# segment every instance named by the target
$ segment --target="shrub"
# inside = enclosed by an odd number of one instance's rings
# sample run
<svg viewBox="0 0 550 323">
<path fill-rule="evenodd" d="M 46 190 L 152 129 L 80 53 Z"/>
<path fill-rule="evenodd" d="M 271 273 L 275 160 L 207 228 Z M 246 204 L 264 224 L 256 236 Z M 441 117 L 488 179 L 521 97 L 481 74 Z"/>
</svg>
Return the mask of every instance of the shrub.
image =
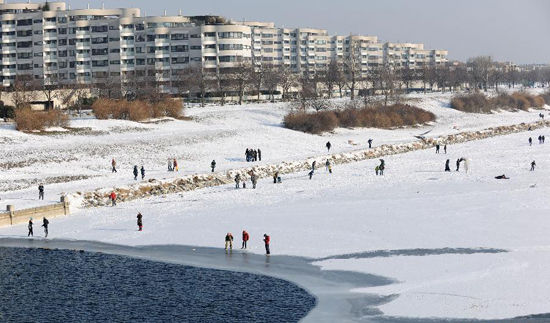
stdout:
<svg viewBox="0 0 550 323">
<path fill-rule="evenodd" d="M 20 131 L 40 131 L 45 129 L 43 128 L 54 127 L 64 127 L 68 126 L 69 120 L 67 116 L 62 112 L 58 110 L 51 110 L 43 112 L 41 111 L 33 111 L 29 108 L 22 108 L 16 110 L 15 115 L 16 129 Z"/>
<path fill-rule="evenodd" d="M 452 98 L 451 103 L 451 108 L 465 112 L 474 113 L 491 113 L 494 109 L 515 110 L 522 110 L 526 111 L 530 108 L 542 108 L 546 102 L 544 95 L 540 96 L 535 96 L 522 92 L 516 92 L 512 94 L 501 94 L 493 98 L 488 98 L 481 94 L 463 95 Z"/>
<path fill-rule="evenodd" d="M 544 100 L 545 104 L 546 104 L 550 105 L 550 91 L 549 91 L 547 92 L 546 92 L 540 95 L 540 97 Z"/>
<path fill-rule="evenodd" d="M 12 106 L 4 105 L 0 100 L 0 118 L 7 118 L 11 119 L 15 118 L 15 108 Z"/>
<path fill-rule="evenodd" d="M 182 108 L 181 101 L 168 99 L 159 102 L 154 104 L 144 101 L 110 100 L 112 99 L 97 99 L 92 105 L 92 109 L 97 119 L 117 119 L 137 121 L 142 121 L 151 118 L 155 118 L 167 116 L 177 118 L 182 118 Z"/>
<path fill-rule="evenodd" d="M 399 104 L 389 106 L 365 107 L 356 109 L 355 107 L 344 107 L 343 109 L 334 111 L 325 111 L 309 113 L 301 112 L 293 112 L 286 115 L 284 119 L 284 127 L 291 129 L 316 134 L 332 130 L 337 127 L 360 127 L 383 128 L 392 128 L 406 126 L 412 126 L 429 122 L 435 120 L 435 114 L 412 106 Z"/>
</svg>

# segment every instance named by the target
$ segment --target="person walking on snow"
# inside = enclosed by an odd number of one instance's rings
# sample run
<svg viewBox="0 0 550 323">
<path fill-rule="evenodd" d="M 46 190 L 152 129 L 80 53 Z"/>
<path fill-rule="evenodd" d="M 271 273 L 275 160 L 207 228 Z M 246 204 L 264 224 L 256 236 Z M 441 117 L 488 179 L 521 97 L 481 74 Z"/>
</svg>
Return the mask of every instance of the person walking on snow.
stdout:
<svg viewBox="0 0 550 323">
<path fill-rule="evenodd" d="M 139 212 L 138 211 L 137 217 L 137 221 L 138 231 L 142 231 L 143 227 L 142 218 L 143 217 L 141 213 Z"/>
<path fill-rule="evenodd" d="M 380 167 L 378 164 L 375 168 L 375 173 L 377 177 L 379 175 Z"/>
<path fill-rule="evenodd" d="M 172 160 L 168 160 L 168 171 L 170 172 L 174 171 L 173 170 Z"/>
<path fill-rule="evenodd" d="M 440 150 L 440 145 L 438 144 L 436 144 L 436 154 L 439 154 Z"/>
<path fill-rule="evenodd" d="M 445 143 L 444 148 L 444 153 L 447 154 L 447 146 Z"/>
<path fill-rule="evenodd" d="M 533 138 L 529 137 L 528 142 L 529 142 L 529 146 L 532 146 L 532 139 Z"/>
<path fill-rule="evenodd" d="M 535 161 L 532 161 L 531 164 L 531 171 L 534 171 L 535 169 L 536 164 Z"/>
<path fill-rule="evenodd" d="M 174 159 L 173 162 L 173 170 L 177 172 L 179 171 L 179 169 L 178 164 L 176 159 Z"/>
<path fill-rule="evenodd" d="M 143 165 L 142 165 L 140 170 L 141 174 L 142 181 L 145 177 L 145 169 Z"/>
<path fill-rule="evenodd" d="M 232 247 L 233 237 L 231 233 L 227 233 L 227 234 L 225 238 L 225 250 L 229 249 L 227 248 L 229 247 L 232 251 Z"/>
<path fill-rule="evenodd" d="M 368 141 L 369 149 L 373 147 L 372 146 L 373 139 L 369 139 Z"/>
<path fill-rule="evenodd" d="M 312 171 L 315 171 L 316 161 L 313 161 L 312 166 Z"/>
<path fill-rule="evenodd" d="M 138 174 L 138 169 L 137 165 L 134 165 L 133 171 L 134 179 L 135 180 L 137 180 Z"/>
<path fill-rule="evenodd" d="M 261 161 L 262 159 L 261 150 L 258 148 L 257 152 L 258 156 L 258 160 Z"/>
<path fill-rule="evenodd" d="M 447 159 L 445 165 L 445 172 L 449 172 L 451 171 L 450 166 L 450 159 Z"/>
<path fill-rule="evenodd" d="M 384 175 L 385 165 L 385 161 L 382 159 L 380 159 L 380 163 L 381 162 L 379 166 L 379 173 L 381 176 Z"/>
<path fill-rule="evenodd" d="M 28 224 L 28 237 L 31 236 L 33 236 L 33 225 L 32 218 L 30 218 Z"/>
<path fill-rule="evenodd" d="M 249 239 L 249 235 L 247 231 L 245 230 L 243 230 L 242 237 L 242 245 L 241 249 L 247 249 L 247 242 Z"/>
<path fill-rule="evenodd" d="M 116 166 L 116 162 L 114 158 L 113 158 L 111 163 L 112 167 L 112 173 L 117 173 Z"/>
<path fill-rule="evenodd" d="M 236 174 L 235 179 L 236 187 L 235 185 L 236 189 L 238 189 L 240 188 L 240 181 L 241 179 L 240 174 Z"/>
<path fill-rule="evenodd" d="M 43 221 L 42 227 L 44 227 L 44 231 L 46 239 L 48 236 L 48 228 L 49 222 L 44 216 Z"/>
<path fill-rule="evenodd" d="M 39 192 L 39 200 L 44 200 L 44 188 L 43 184 L 40 184 L 38 188 Z"/>
<path fill-rule="evenodd" d="M 112 204 L 113 207 L 116 206 L 116 202 L 117 196 L 115 192 L 113 190 L 110 195 L 110 197 Z"/>
<path fill-rule="evenodd" d="M 329 140 L 326 144 L 327 151 L 330 152 L 331 146 L 332 146 Z"/>
<path fill-rule="evenodd" d="M 251 176 L 251 180 L 253 187 L 253 189 L 256 189 L 257 181 L 257 177 L 254 172 L 253 174 L 252 172 Z"/>
<path fill-rule="evenodd" d="M 326 170 L 330 173 L 332 173 L 332 167 L 330 162 L 327 158 L 325 165 L 326 166 Z"/>
<path fill-rule="evenodd" d="M 216 162 L 214 159 L 211 163 L 211 168 L 212 174 L 215 170 L 216 164 Z"/>
<path fill-rule="evenodd" d="M 269 236 L 266 234 L 264 234 L 264 239 L 263 239 L 265 246 L 266 251 L 266 255 L 270 255 L 270 236 Z"/>
<path fill-rule="evenodd" d="M 461 158 L 459 159 L 457 159 L 456 164 L 456 170 L 458 173 L 460 166 L 460 162 L 462 161 Z"/>
<path fill-rule="evenodd" d="M 314 173 L 314 172 L 312 169 L 308 174 L 310 180 L 311 180 Z"/>
<path fill-rule="evenodd" d="M 277 184 L 277 181 L 279 176 L 279 172 L 275 172 L 273 176 L 273 183 L 276 184 Z"/>
<path fill-rule="evenodd" d="M 539 144 L 542 144 L 542 136 L 540 135 L 539 134 L 538 139 Z"/>
</svg>

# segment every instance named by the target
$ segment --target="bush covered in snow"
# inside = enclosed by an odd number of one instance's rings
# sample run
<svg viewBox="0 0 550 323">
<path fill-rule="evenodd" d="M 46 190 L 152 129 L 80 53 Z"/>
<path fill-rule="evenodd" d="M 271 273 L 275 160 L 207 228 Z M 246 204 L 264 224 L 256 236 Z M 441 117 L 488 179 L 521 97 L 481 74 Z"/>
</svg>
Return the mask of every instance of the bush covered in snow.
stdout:
<svg viewBox="0 0 550 323">
<path fill-rule="evenodd" d="M 101 98 L 93 102 L 92 109 L 97 119 L 117 119 L 137 121 L 141 121 L 152 118 L 167 117 L 180 118 L 182 115 L 182 106 L 180 101 L 167 99 L 154 103 L 136 100 L 137 101 L 117 100 Z"/>
<path fill-rule="evenodd" d="M 38 111 L 33 111 L 29 108 L 22 108 L 16 110 L 15 115 L 16 129 L 20 131 L 33 131 L 37 130 L 41 131 L 49 127 L 66 127 L 69 123 L 69 119 L 67 115 L 62 112 L 58 110 Z"/>
<path fill-rule="evenodd" d="M 544 96 L 535 96 L 522 92 L 516 92 L 512 94 L 505 94 L 503 93 L 495 97 L 489 98 L 484 95 L 485 94 L 478 93 L 467 95 L 462 95 L 454 97 L 451 101 L 451 108 L 464 112 L 475 113 L 490 113 L 494 110 L 498 109 L 515 111 L 513 110 L 521 110 L 526 111 L 530 108 L 542 108 L 545 104 L 546 101 Z M 550 95 L 547 94 L 545 98 L 550 99 Z"/>
<path fill-rule="evenodd" d="M 348 107 L 334 110 L 309 113 L 301 111 L 288 113 L 284 119 L 284 124 L 286 128 L 316 134 L 333 130 L 338 127 L 348 127 L 393 128 L 407 126 L 413 126 L 433 121 L 437 118 L 432 113 L 413 106 L 401 104 L 395 104 L 388 106 L 364 107 L 360 108 Z"/>
</svg>

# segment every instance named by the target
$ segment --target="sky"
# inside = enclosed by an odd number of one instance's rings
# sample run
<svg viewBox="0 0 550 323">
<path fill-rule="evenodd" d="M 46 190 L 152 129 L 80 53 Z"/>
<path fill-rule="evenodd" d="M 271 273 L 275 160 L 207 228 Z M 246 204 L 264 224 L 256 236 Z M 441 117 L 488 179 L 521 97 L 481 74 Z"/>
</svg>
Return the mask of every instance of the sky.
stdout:
<svg viewBox="0 0 550 323">
<path fill-rule="evenodd" d="M 145 11 L 147 15 L 162 15 L 166 8 L 168 15 L 177 15 L 180 8 L 185 15 L 217 14 L 238 20 L 273 21 L 277 26 L 292 27 L 307 27 L 327 29 L 330 34 L 347 35 L 351 33 L 378 36 L 381 41 L 422 42 L 428 48 L 449 50 L 449 58 L 463 61 L 470 57 L 482 55 L 489 55 L 500 61 L 512 61 L 519 64 L 538 63 L 550 63 L 550 0 L 462 0 L 458 1 L 440 0 L 341 0 L 334 1 L 314 0 L 208 0 L 204 1 L 166 0 L 67 0 L 73 8 L 85 8 L 89 2 L 91 7 L 99 8 L 104 2 L 106 7 L 138 7 Z M 10 0 L 6 2 L 22 2 Z"/>
</svg>

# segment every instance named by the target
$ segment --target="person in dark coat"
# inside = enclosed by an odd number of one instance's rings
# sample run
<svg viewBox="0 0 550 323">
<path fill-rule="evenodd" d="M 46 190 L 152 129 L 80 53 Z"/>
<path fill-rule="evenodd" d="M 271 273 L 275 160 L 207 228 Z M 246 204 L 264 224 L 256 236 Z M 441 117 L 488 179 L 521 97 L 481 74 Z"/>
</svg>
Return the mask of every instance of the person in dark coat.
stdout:
<svg viewBox="0 0 550 323">
<path fill-rule="evenodd" d="M 445 143 L 444 148 L 444 153 L 447 154 L 447 146 Z"/>
<path fill-rule="evenodd" d="M 112 160 L 112 173 L 116 173 L 117 172 L 116 167 L 116 162 L 114 158 Z"/>
<path fill-rule="evenodd" d="M 43 221 L 42 227 L 44 227 L 45 237 L 48 237 L 48 228 L 49 222 L 44 216 Z"/>
<path fill-rule="evenodd" d="M 276 184 L 277 184 L 277 180 L 279 176 L 279 172 L 275 172 L 273 176 L 273 183 Z"/>
<path fill-rule="evenodd" d="M 241 179 L 240 174 L 237 174 L 235 177 L 236 189 L 239 189 L 240 187 L 240 181 Z"/>
<path fill-rule="evenodd" d="M 539 134 L 538 139 L 539 144 L 542 144 L 542 136 L 540 135 Z"/>
<path fill-rule="evenodd" d="M 532 161 L 531 164 L 531 171 L 534 171 L 535 169 L 536 164 L 535 161 Z"/>
<path fill-rule="evenodd" d="M 134 180 L 137 180 L 138 174 L 138 168 L 136 164 L 133 169 Z"/>
<path fill-rule="evenodd" d="M 450 166 L 450 159 L 447 159 L 446 161 L 445 168 L 445 172 L 449 172 L 451 171 Z"/>
<path fill-rule="evenodd" d="M 32 218 L 30 218 L 28 224 L 28 236 L 33 236 L 33 225 Z"/>
<path fill-rule="evenodd" d="M 438 144 L 436 144 L 435 148 L 436 146 L 436 154 L 439 154 L 440 150 L 440 145 Z"/>
<path fill-rule="evenodd" d="M 312 169 L 308 174 L 310 180 L 311 180 L 314 173 L 314 172 Z"/>
<path fill-rule="evenodd" d="M 228 248 L 228 246 L 231 250 L 232 248 L 233 237 L 231 233 L 227 233 L 226 237 L 225 238 L 225 250 L 229 249 Z"/>
<path fill-rule="evenodd" d="M 528 140 L 530 146 L 532 146 L 532 139 L 530 136 Z"/>
<path fill-rule="evenodd" d="M 259 149 L 257 150 L 258 156 L 258 160 L 261 161 L 262 159 L 261 150 Z"/>
<path fill-rule="evenodd" d="M 142 181 L 144 179 L 145 175 L 145 169 L 143 165 L 142 165 L 140 170 L 141 174 Z"/>
<path fill-rule="evenodd" d="M 39 200 L 44 200 L 44 188 L 43 184 L 40 184 L 38 188 L 39 192 Z"/>
<path fill-rule="evenodd" d="M 266 251 L 266 255 L 270 255 L 270 236 L 269 236 L 266 234 L 264 234 L 264 239 L 263 239 L 265 246 Z"/>
<path fill-rule="evenodd" d="M 316 161 L 313 161 L 312 166 L 312 171 L 315 171 Z"/>
<path fill-rule="evenodd" d="M 373 139 L 369 139 L 368 142 L 369 148 L 372 148 L 372 145 Z"/>
<path fill-rule="evenodd" d="M 331 148 L 332 145 L 331 144 L 329 140 L 326 144 L 327 151 L 329 152 Z"/>
<path fill-rule="evenodd" d="M 142 217 L 143 217 L 141 213 L 139 212 L 138 211 L 137 218 L 138 231 L 142 231 L 143 226 Z"/>
<path fill-rule="evenodd" d="M 460 166 L 460 162 L 463 161 L 461 159 L 457 159 L 456 164 L 456 171 L 459 171 Z"/>
<path fill-rule="evenodd" d="M 382 159 L 380 159 L 380 163 L 381 162 L 379 166 L 379 175 L 384 175 L 385 165 L 385 161 Z"/>
<path fill-rule="evenodd" d="M 247 148 L 245 152 L 245 157 L 247 162 L 251 161 L 250 160 L 250 152 L 248 148 Z"/>
<path fill-rule="evenodd" d="M 214 172 L 215 170 L 216 165 L 216 161 L 214 159 L 211 163 L 211 171 Z"/>
</svg>

